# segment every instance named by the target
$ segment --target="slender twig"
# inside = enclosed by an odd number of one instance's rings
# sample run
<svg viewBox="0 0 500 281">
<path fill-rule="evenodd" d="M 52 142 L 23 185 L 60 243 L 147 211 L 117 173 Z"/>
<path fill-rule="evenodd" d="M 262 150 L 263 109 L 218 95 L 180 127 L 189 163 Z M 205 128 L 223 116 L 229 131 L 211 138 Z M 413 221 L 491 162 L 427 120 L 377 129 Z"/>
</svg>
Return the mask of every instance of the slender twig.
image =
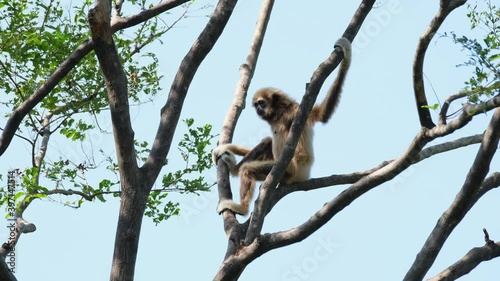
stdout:
<svg viewBox="0 0 500 281">
<path fill-rule="evenodd" d="M 480 247 L 476 247 L 472 249 L 458 261 L 440 273 L 436 276 L 427 280 L 428 281 L 452 281 L 457 279 L 469 273 L 482 262 L 490 260 L 495 258 L 500 257 L 500 242 L 495 243 L 495 242 L 489 239 L 489 235 L 485 228 L 483 230 L 485 237 L 486 245 Z"/>
</svg>

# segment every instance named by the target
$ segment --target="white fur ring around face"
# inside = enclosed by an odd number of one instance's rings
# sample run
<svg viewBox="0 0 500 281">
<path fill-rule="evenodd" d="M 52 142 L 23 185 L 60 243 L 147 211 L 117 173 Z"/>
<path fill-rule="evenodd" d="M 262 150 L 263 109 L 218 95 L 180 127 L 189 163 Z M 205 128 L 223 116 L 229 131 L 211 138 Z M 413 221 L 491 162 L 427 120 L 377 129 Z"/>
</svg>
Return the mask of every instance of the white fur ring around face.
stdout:
<svg viewBox="0 0 500 281">
<path fill-rule="evenodd" d="M 221 145 L 215 148 L 212 152 L 212 159 L 214 164 L 217 164 L 218 159 L 222 159 L 226 164 L 230 168 L 234 168 L 232 167 L 236 166 L 236 161 L 234 153 L 233 153 L 229 150 L 228 149 L 228 144 L 224 144 L 226 145 Z"/>
</svg>

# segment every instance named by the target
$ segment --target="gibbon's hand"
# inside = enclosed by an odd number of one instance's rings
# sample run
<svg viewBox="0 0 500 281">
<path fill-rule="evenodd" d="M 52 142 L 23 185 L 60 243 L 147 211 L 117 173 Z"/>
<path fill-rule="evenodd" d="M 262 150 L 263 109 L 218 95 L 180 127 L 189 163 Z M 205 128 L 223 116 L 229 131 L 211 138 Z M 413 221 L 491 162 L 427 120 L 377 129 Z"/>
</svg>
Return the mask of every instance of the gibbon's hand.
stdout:
<svg viewBox="0 0 500 281">
<path fill-rule="evenodd" d="M 228 149 L 229 144 L 225 144 L 217 147 L 213 149 L 212 154 L 212 159 L 214 164 L 217 165 L 217 162 L 220 158 L 224 161 L 231 171 L 235 169 L 236 163 L 235 154 Z"/>
</svg>

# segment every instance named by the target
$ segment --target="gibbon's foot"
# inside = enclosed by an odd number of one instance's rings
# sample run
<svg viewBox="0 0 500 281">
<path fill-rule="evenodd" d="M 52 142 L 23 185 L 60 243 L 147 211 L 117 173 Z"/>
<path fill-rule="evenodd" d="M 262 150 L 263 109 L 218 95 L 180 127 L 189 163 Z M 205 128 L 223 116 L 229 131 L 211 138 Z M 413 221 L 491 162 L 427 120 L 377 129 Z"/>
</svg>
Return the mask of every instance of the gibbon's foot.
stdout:
<svg viewBox="0 0 500 281">
<path fill-rule="evenodd" d="M 228 145 L 229 144 L 224 144 L 226 145 L 221 145 L 213 149 L 212 154 L 212 160 L 215 165 L 216 165 L 218 160 L 221 159 L 225 162 L 227 166 L 231 169 L 236 166 L 236 161 L 234 153 L 230 151 L 227 149 Z"/>
<path fill-rule="evenodd" d="M 245 216 L 248 212 L 248 210 L 244 210 L 243 207 L 243 206 L 236 204 L 234 201 L 230 200 L 222 200 L 224 201 L 220 201 L 217 208 L 217 212 L 219 215 L 222 214 L 223 211 L 228 210 L 232 211 L 233 212 L 242 216 Z"/>
</svg>

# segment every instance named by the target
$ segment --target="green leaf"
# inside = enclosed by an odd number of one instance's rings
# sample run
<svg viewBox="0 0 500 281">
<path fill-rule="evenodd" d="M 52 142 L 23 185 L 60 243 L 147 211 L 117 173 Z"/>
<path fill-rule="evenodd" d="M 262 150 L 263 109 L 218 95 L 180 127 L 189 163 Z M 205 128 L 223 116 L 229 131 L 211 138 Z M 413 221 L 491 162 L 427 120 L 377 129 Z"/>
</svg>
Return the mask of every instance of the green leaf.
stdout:
<svg viewBox="0 0 500 281">
<path fill-rule="evenodd" d="M 437 110 L 439 108 L 439 104 L 435 103 L 437 104 L 431 105 L 425 105 L 421 107 L 423 108 L 431 109 L 433 110 Z"/>
</svg>

